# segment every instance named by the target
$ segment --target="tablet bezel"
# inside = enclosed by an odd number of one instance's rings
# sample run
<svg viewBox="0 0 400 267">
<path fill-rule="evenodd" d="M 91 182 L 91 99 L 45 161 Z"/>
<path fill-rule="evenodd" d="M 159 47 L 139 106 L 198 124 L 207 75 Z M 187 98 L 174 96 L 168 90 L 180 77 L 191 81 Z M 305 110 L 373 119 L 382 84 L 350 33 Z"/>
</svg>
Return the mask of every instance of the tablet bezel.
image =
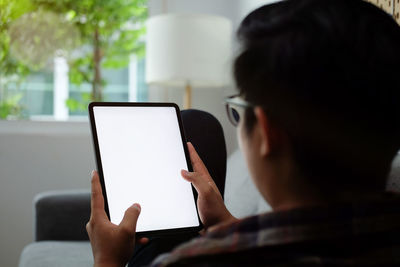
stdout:
<svg viewBox="0 0 400 267">
<path fill-rule="evenodd" d="M 95 153 L 96 163 L 101 185 L 103 194 L 105 211 L 110 221 L 110 215 L 109 211 L 107 194 L 105 186 L 102 164 L 95 120 L 94 111 L 94 107 L 172 107 L 175 109 L 180 131 L 182 143 L 189 172 L 193 171 L 187 146 L 186 139 L 179 107 L 175 103 L 157 102 L 140 102 L 136 103 L 130 102 L 91 102 L 88 107 L 89 113 L 89 118 L 91 127 L 92 137 Z M 200 219 L 197 204 L 197 200 L 198 194 L 193 185 L 191 185 L 196 209 L 199 226 L 168 229 L 147 231 L 136 232 L 136 236 L 146 236 L 173 235 L 181 233 L 198 232 L 204 227 Z"/>
</svg>

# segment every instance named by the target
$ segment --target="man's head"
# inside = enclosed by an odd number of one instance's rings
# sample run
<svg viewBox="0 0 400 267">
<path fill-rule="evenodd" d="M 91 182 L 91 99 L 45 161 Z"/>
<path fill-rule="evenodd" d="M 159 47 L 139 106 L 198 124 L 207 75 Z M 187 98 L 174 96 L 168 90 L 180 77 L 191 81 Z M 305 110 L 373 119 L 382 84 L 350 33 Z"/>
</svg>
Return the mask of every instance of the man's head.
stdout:
<svg viewBox="0 0 400 267">
<path fill-rule="evenodd" d="M 291 167 L 280 164 L 280 171 L 298 179 L 286 181 L 297 185 L 305 184 L 322 194 L 333 196 L 341 192 L 360 192 L 383 191 L 392 160 L 400 146 L 400 52 L 400 28 L 388 14 L 363 0 L 289 0 L 261 7 L 250 14 L 244 19 L 238 31 L 238 36 L 244 48 L 234 63 L 234 75 L 242 97 L 256 107 L 247 108 L 242 125 L 242 141 L 249 166 L 256 184 L 263 172 L 267 173 L 282 156 L 291 160 Z"/>
</svg>

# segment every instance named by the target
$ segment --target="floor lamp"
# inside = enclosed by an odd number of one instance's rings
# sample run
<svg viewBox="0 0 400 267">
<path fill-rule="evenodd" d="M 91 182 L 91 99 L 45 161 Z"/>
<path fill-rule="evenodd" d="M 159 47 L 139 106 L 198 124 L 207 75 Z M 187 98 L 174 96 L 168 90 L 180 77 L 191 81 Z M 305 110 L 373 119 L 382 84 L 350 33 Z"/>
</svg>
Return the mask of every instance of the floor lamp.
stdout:
<svg viewBox="0 0 400 267">
<path fill-rule="evenodd" d="M 168 14 L 151 17 L 147 22 L 146 57 L 146 81 L 148 85 L 156 85 L 166 87 L 181 88 L 185 88 L 184 103 L 184 109 L 191 108 L 192 94 L 192 88 L 213 88 L 226 86 L 230 84 L 229 74 L 231 69 L 230 65 L 231 55 L 231 40 L 232 26 L 230 20 L 220 16 L 191 14 Z"/>
</svg>

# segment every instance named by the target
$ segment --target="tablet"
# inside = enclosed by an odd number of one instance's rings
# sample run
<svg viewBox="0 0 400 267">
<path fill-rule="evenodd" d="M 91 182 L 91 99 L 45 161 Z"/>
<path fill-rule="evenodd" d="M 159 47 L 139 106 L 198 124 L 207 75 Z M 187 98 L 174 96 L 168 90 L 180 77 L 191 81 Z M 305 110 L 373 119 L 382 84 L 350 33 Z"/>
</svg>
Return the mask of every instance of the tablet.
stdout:
<svg viewBox="0 0 400 267">
<path fill-rule="evenodd" d="M 98 171 L 103 192 L 106 212 L 111 222 L 115 224 L 120 223 L 127 208 L 136 203 L 141 204 L 141 213 L 138 219 L 136 230 L 138 234 L 163 234 L 192 231 L 200 231 L 201 225 L 196 204 L 197 193 L 191 184 L 181 177 L 181 169 L 192 171 L 191 165 L 178 106 L 172 103 L 133 103 L 93 102 L 88 106 Z"/>
</svg>

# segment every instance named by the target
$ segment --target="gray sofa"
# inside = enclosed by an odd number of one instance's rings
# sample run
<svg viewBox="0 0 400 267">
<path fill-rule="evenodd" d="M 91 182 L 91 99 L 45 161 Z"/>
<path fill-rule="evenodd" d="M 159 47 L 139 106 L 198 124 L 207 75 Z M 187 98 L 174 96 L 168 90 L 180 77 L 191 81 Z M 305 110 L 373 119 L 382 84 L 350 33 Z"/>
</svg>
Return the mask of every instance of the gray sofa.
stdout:
<svg viewBox="0 0 400 267">
<path fill-rule="evenodd" d="M 90 215 L 90 191 L 54 191 L 42 193 L 36 196 L 34 200 L 34 242 L 25 247 L 21 255 L 19 265 L 24 266 L 92 266 L 93 264 L 91 249 L 85 227 Z"/>
<path fill-rule="evenodd" d="M 35 217 L 34 220 L 35 241 L 25 247 L 21 254 L 19 265 L 20 267 L 73 266 L 93 266 L 93 261 L 91 249 L 85 227 L 86 222 L 89 220 L 90 208 L 90 195 L 89 191 L 55 191 L 39 194 L 34 200 Z M 228 158 L 226 184 L 224 197 L 228 209 L 237 217 L 244 217 L 253 214 L 268 211 L 270 208 L 262 199 L 251 182 L 241 154 L 238 150 Z M 393 163 L 392 170 L 388 184 L 388 190 L 400 192 L 400 158 L 398 155 Z"/>
<path fill-rule="evenodd" d="M 34 233 L 35 241 L 25 247 L 21 254 L 19 265 L 20 267 L 73 266 L 93 266 L 93 261 L 92 254 L 85 227 L 90 215 L 90 193 L 88 189 L 87 191 L 59 191 L 45 192 L 36 196 L 34 200 Z M 233 215 L 238 217 L 242 217 L 269 210 L 269 206 L 263 201 L 260 195 L 251 181 L 242 156 L 240 151 L 236 151 L 227 159 L 227 167 L 225 191 L 224 196 L 226 205 Z"/>
</svg>

